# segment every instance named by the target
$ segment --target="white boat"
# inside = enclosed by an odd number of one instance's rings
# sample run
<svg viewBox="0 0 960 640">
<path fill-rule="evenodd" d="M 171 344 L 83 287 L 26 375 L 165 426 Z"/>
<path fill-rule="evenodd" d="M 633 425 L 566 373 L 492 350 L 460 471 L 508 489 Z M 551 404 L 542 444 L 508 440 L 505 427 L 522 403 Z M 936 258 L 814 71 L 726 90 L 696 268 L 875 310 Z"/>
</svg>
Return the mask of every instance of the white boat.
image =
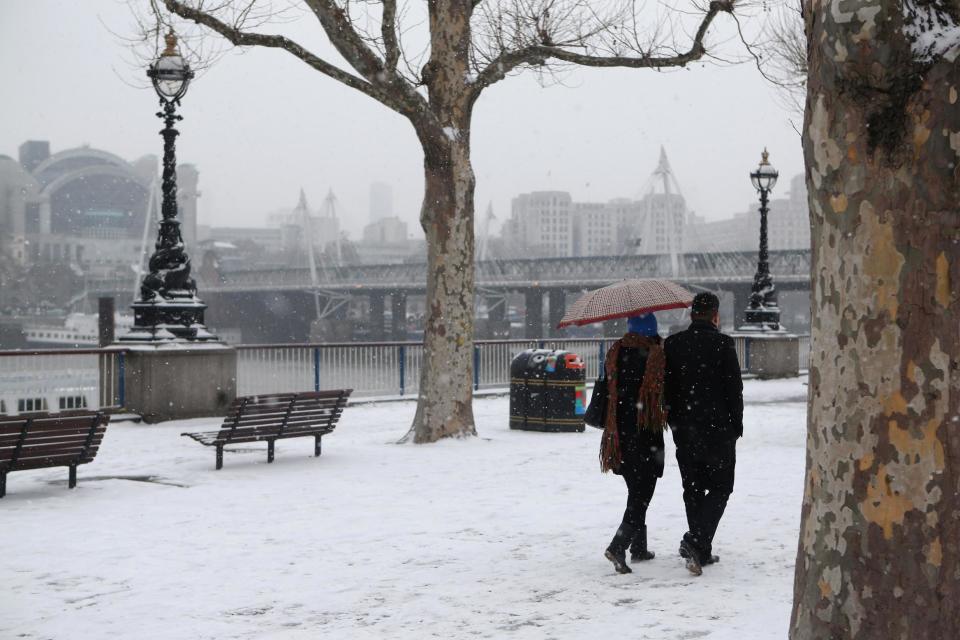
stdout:
<svg viewBox="0 0 960 640">
<path fill-rule="evenodd" d="M 94 314 L 73 313 L 68 315 L 61 325 L 50 321 L 38 321 L 24 325 L 23 329 L 26 341 L 29 347 L 80 347 L 97 348 L 99 340 L 98 316 Z M 133 326 L 133 316 L 116 314 L 114 319 L 116 336 L 125 332 Z"/>
</svg>

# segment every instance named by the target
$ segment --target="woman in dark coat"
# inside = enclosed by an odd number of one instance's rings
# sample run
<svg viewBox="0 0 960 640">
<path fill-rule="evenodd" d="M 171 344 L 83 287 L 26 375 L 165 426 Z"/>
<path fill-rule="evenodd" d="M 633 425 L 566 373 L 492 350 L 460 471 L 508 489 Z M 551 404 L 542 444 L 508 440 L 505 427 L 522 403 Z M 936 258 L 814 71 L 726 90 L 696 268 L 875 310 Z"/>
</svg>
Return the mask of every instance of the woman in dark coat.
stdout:
<svg viewBox="0 0 960 640">
<path fill-rule="evenodd" d="M 663 432 L 666 422 L 663 401 L 664 358 L 662 341 L 657 332 L 657 323 L 653 313 L 629 318 L 627 334 L 610 348 L 605 359 L 608 399 L 600 457 L 602 471 L 611 471 L 623 477 L 628 489 L 627 505 L 620 525 L 605 554 L 619 573 L 631 573 L 624 554 L 629 546 L 633 563 L 655 557 L 647 548 L 646 512 L 654 492 L 658 478 L 662 477 L 664 466 L 664 443 Z"/>
</svg>

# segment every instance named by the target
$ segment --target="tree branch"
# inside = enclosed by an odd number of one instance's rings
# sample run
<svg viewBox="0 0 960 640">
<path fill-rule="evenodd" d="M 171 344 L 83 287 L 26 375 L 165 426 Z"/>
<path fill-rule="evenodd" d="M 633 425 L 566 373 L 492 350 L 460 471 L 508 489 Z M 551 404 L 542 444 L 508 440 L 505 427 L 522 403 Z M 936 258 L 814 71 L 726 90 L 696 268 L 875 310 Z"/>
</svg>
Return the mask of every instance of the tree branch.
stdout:
<svg viewBox="0 0 960 640">
<path fill-rule="evenodd" d="M 383 0 L 383 11 L 381 23 L 381 31 L 384 43 L 386 56 L 385 57 L 386 68 L 392 72 L 396 71 L 398 62 L 400 57 L 400 48 L 398 40 L 396 28 L 397 10 L 397 4 L 396 0 Z"/>
<path fill-rule="evenodd" d="M 304 0 L 320 22 L 328 38 L 340 54 L 355 70 L 372 83 L 385 81 L 385 68 L 382 60 L 366 44 L 357 32 L 348 15 L 334 0 Z"/>
<path fill-rule="evenodd" d="M 658 56 L 646 54 L 638 56 L 627 56 L 617 55 L 601 56 L 577 53 L 557 45 L 541 43 L 529 45 L 515 50 L 505 51 L 491 61 L 478 75 L 475 84 L 475 93 L 505 78 L 507 74 L 522 65 L 544 65 L 551 59 L 582 66 L 600 67 L 652 68 L 682 67 L 703 57 L 706 52 L 704 41 L 707 31 L 718 13 L 733 13 L 735 0 L 713 0 L 701 21 L 689 49 L 685 52 L 670 56 Z"/>
<path fill-rule="evenodd" d="M 390 77 L 388 82 L 383 82 L 382 70 L 379 77 L 374 71 L 371 79 L 364 80 L 330 63 L 314 54 L 298 43 L 284 36 L 247 32 L 236 26 L 231 26 L 210 13 L 190 6 L 178 0 L 163 0 L 167 10 L 187 20 L 192 21 L 217 33 L 235 46 L 257 46 L 281 49 L 286 51 L 327 76 L 374 99 L 395 111 L 409 118 L 421 117 L 427 112 L 425 100 L 404 80 L 394 75 Z M 359 66 L 369 70 L 366 64 L 370 62 L 369 58 L 358 57 L 357 64 L 347 59 L 355 68 Z M 379 63 L 373 54 L 363 47 L 368 55 Z M 309 4 L 316 4 L 316 0 L 308 0 Z"/>
<path fill-rule="evenodd" d="M 396 62 L 385 64 L 373 50 L 369 48 L 355 27 L 346 11 L 338 5 L 335 0 L 304 0 L 317 17 L 332 44 L 354 69 L 362 75 L 372 84 L 378 86 L 397 103 L 397 110 L 410 118 L 433 117 L 426 101 L 407 80 L 396 72 Z M 391 52 L 391 46 L 387 43 L 387 58 L 399 57 L 399 46 L 395 29 L 391 26 L 391 30 L 395 50 Z M 393 4 L 394 14 L 392 22 L 396 23 L 395 12 L 395 0 L 385 0 L 384 11 L 388 11 L 387 4 Z"/>
</svg>

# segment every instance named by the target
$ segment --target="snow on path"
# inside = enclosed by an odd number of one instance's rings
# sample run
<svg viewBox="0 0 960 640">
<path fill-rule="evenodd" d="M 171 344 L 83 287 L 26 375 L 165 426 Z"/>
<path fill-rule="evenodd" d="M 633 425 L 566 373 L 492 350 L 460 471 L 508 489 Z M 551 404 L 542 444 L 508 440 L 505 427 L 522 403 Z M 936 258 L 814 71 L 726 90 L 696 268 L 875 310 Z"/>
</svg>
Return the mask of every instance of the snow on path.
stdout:
<svg viewBox="0 0 960 640">
<path fill-rule="evenodd" d="M 721 561 L 693 579 L 675 553 L 685 526 L 678 471 L 669 446 L 667 468 L 649 511 L 650 546 L 658 556 L 622 577 L 601 555 L 621 517 L 626 490 L 620 477 L 599 474 L 597 429 L 581 434 L 546 434 L 509 431 L 507 398 L 482 399 L 474 403 L 481 438 L 422 446 L 393 444 L 413 417 L 413 402 L 350 407 L 318 460 L 312 457 L 312 438 L 278 441 L 276 463 L 266 466 L 264 447 L 250 446 L 226 455 L 224 470 L 214 471 L 214 451 L 179 436 L 181 431 L 214 427 L 218 421 L 205 419 L 151 426 L 121 423 L 110 426 L 98 460 L 80 468 L 78 489 L 67 491 L 65 468 L 10 474 L 7 497 L 0 501 L 0 568 L 5 582 L 0 603 L 0 638 L 141 639 L 473 638 L 560 639 L 619 637 L 660 640 L 785 638 L 788 624 L 803 479 L 805 430 L 804 379 L 770 382 L 747 381 L 746 437 L 739 444 L 736 488 L 714 544 Z M 117 478 L 154 476 L 155 483 Z"/>
</svg>

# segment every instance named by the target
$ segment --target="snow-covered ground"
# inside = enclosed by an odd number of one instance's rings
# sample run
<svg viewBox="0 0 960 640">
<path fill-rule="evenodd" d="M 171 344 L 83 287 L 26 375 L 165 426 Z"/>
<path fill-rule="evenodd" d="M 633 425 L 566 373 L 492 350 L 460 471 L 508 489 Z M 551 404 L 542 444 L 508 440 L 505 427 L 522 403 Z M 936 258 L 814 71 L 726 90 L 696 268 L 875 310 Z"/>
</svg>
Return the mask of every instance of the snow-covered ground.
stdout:
<svg viewBox="0 0 960 640">
<path fill-rule="evenodd" d="M 658 557 L 620 576 L 601 555 L 621 517 L 626 492 L 621 478 L 598 473 L 598 433 L 550 434 L 509 431 L 506 398 L 481 399 L 474 404 L 481 438 L 425 446 L 395 445 L 414 414 L 411 402 L 349 407 L 335 433 L 324 439 L 324 455 L 314 459 L 311 438 L 278 442 L 276 463 L 267 467 L 263 447 L 250 446 L 226 455 L 224 470 L 214 471 L 214 451 L 178 435 L 182 431 L 216 427 L 216 419 L 152 425 L 111 424 L 97 460 L 80 468 L 78 489 L 66 490 L 66 469 L 14 473 L 8 477 L 8 495 L 0 503 L 1 638 L 59 639 L 392 638 L 593 638 L 746 640 L 787 637 L 804 465 L 805 379 L 746 383 L 745 437 L 739 446 L 736 487 L 714 545 L 722 560 L 694 579 L 675 554 L 685 526 L 679 477 L 670 444 L 667 469 L 649 510 L 650 545 Z"/>
</svg>

